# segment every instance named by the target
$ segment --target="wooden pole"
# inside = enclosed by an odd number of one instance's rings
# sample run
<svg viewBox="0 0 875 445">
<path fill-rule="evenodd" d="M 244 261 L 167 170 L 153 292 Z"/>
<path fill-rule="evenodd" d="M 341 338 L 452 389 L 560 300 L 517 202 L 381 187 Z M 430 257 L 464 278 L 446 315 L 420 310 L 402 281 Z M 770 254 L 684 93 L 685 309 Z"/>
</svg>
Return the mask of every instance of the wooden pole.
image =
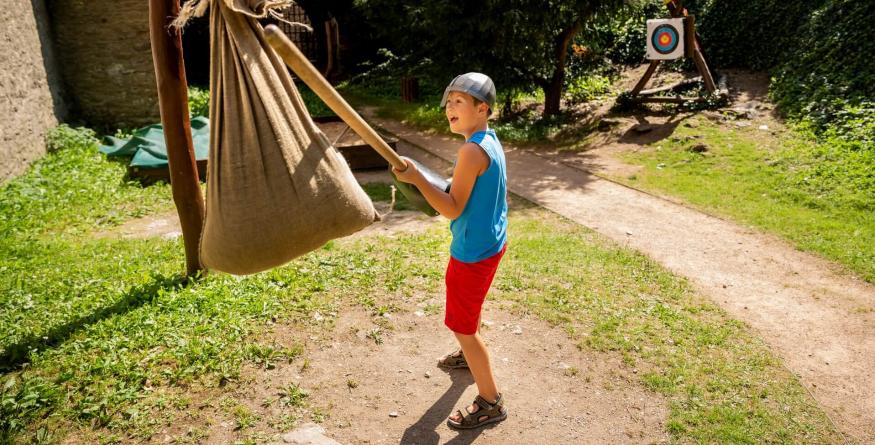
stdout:
<svg viewBox="0 0 875 445">
<path fill-rule="evenodd" d="M 179 0 L 149 0 L 149 11 L 150 38 L 158 91 L 160 112 L 166 143 L 173 199 L 180 219 L 186 256 L 186 275 L 190 277 L 202 270 L 199 259 L 199 244 L 205 212 L 204 202 L 200 187 L 192 140 L 187 95 L 187 84 L 183 59 L 181 35 L 178 29 L 169 26 L 172 20 L 178 15 L 180 7 Z"/>
<path fill-rule="evenodd" d="M 340 95 L 324 78 L 286 35 L 276 25 L 268 25 L 265 29 L 265 36 L 267 41 L 280 57 L 295 73 L 319 98 L 367 143 L 395 168 L 400 171 L 406 170 L 407 166 L 401 158 L 383 139 Z"/>
<path fill-rule="evenodd" d="M 657 68 L 661 61 L 659 60 L 652 60 L 645 73 L 642 77 L 634 87 L 631 93 L 633 97 L 634 96 L 638 95 L 647 83 Z"/>
</svg>

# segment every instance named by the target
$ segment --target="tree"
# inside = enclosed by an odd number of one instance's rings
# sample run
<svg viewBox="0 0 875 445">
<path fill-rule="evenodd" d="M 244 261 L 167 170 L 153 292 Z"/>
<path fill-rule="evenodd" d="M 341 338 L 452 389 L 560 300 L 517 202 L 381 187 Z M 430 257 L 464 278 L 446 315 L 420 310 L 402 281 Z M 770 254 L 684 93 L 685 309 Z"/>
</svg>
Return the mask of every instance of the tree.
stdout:
<svg viewBox="0 0 875 445">
<path fill-rule="evenodd" d="M 502 92 L 543 90 L 545 94 L 544 115 L 559 114 L 565 76 L 565 67 L 570 43 L 586 22 L 593 19 L 596 15 L 615 11 L 623 5 L 623 0 L 513 0 L 465 1 L 427 0 L 415 3 L 399 0 L 358 0 L 357 5 L 390 50 L 410 62 L 430 61 L 430 75 L 443 77 L 447 83 L 453 75 L 468 71 L 481 71 L 490 75 Z"/>
</svg>

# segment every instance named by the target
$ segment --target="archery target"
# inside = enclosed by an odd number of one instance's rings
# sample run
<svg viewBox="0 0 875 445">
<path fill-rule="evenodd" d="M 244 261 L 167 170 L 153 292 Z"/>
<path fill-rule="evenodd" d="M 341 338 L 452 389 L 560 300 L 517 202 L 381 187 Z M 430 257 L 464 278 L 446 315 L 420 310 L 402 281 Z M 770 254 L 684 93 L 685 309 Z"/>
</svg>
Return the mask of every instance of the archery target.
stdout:
<svg viewBox="0 0 875 445">
<path fill-rule="evenodd" d="M 647 58 L 651 60 L 673 60 L 684 56 L 684 29 L 683 18 L 675 19 L 657 19 L 647 20 L 647 46 L 646 50 Z"/>
</svg>

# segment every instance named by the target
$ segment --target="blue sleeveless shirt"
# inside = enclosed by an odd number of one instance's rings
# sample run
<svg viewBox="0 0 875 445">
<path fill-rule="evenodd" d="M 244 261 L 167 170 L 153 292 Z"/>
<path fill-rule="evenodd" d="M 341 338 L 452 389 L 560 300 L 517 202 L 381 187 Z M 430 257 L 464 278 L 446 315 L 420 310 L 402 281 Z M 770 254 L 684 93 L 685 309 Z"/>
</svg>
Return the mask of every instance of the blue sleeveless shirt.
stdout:
<svg viewBox="0 0 875 445">
<path fill-rule="evenodd" d="M 450 249 L 451 256 L 459 261 L 470 263 L 481 261 L 500 252 L 506 243 L 507 233 L 507 215 L 506 168 L 505 157 L 502 146 L 493 130 L 488 129 L 473 134 L 467 141 L 479 145 L 490 159 L 489 167 L 481 175 L 477 177 L 468 201 L 460 216 L 450 222 L 450 229 L 453 237 Z"/>
</svg>

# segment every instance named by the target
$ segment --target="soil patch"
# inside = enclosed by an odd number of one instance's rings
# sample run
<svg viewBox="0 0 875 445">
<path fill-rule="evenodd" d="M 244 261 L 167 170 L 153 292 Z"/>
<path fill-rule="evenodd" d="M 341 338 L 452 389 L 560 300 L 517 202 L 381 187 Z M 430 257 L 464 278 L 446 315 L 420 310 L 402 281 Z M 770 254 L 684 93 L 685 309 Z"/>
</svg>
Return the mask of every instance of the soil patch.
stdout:
<svg viewBox="0 0 875 445">
<path fill-rule="evenodd" d="M 281 418 L 284 408 L 274 400 L 289 386 L 297 385 L 307 391 L 308 416 L 320 418 L 327 435 L 345 444 L 418 444 L 465 443 L 496 444 L 519 443 L 667 443 L 669 439 L 665 424 L 669 409 L 666 399 L 641 387 L 635 370 L 623 364 L 619 355 L 580 351 L 562 330 L 495 302 L 488 302 L 483 313 L 483 333 L 491 350 L 493 367 L 510 412 L 508 420 L 481 430 L 457 432 L 444 424 L 449 414 L 473 400 L 477 389 L 468 370 L 445 371 L 435 365 L 438 358 L 456 347 L 451 333 L 442 325 L 442 313 L 425 313 L 425 307 L 439 303 L 434 298 L 414 297 L 404 303 L 400 311 L 387 317 L 374 316 L 355 306 L 342 309 L 331 328 L 311 332 L 305 354 L 307 366 L 298 363 L 280 365 L 270 370 L 246 368 L 240 380 L 246 382 L 233 391 L 236 401 L 259 415 L 261 420 L 252 430 L 268 429 L 268 420 Z M 233 418 L 216 411 L 209 422 L 205 444 L 225 444 L 245 436 L 236 430 Z M 264 341 L 289 344 L 299 341 L 300 333 L 277 325 L 273 337 Z M 174 427 L 181 432 L 191 428 L 183 424 Z"/>
</svg>

